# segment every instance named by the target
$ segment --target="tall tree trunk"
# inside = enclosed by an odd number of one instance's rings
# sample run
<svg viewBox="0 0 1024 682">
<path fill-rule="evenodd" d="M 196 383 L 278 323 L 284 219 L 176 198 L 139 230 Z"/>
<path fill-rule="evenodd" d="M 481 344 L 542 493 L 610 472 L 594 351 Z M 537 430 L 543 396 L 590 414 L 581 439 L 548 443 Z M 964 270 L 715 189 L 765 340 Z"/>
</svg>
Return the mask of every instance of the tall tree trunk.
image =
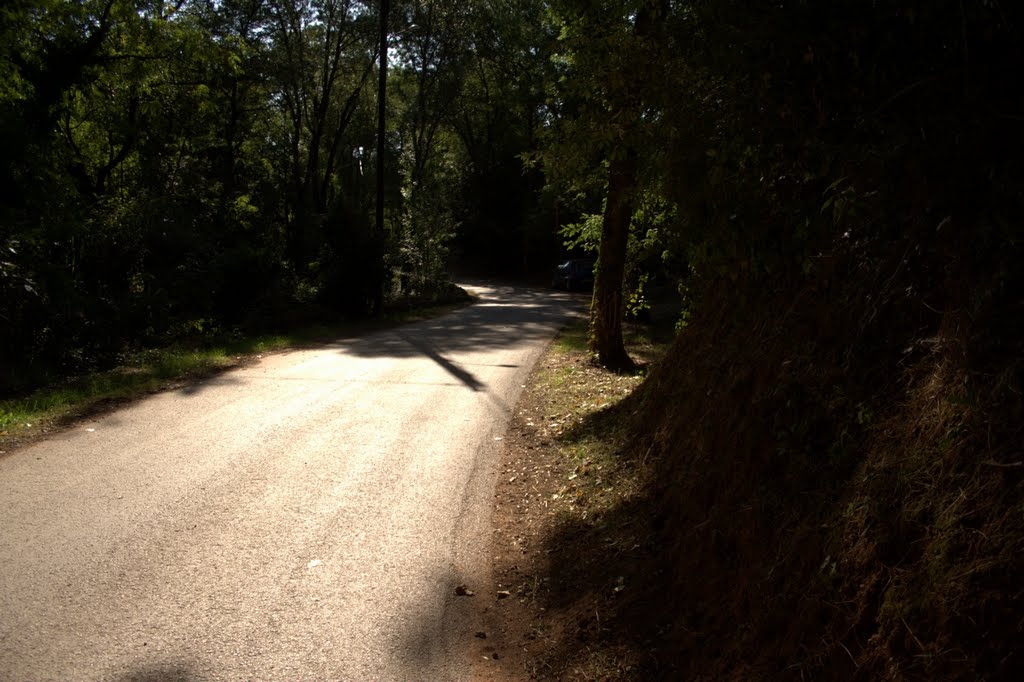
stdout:
<svg viewBox="0 0 1024 682">
<path fill-rule="evenodd" d="M 623 158 L 610 161 L 606 204 L 602 225 L 598 267 L 591 308 L 591 349 L 597 353 L 599 363 L 610 370 L 622 372 L 635 370 L 635 365 L 625 350 L 622 331 L 622 323 L 625 309 L 623 291 L 624 273 L 630 222 L 634 211 L 637 176 L 637 152 L 630 147 Z"/>
<path fill-rule="evenodd" d="M 371 292 L 370 313 L 376 316 L 382 312 L 385 297 L 386 273 L 384 265 L 386 232 L 385 227 L 385 203 L 384 199 L 386 136 L 386 104 L 388 53 L 388 20 L 390 9 L 390 0 L 380 0 L 378 99 L 377 126 L 377 157 L 375 222 L 371 239 Z"/>
<path fill-rule="evenodd" d="M 597 354 L 599 363 L 609 369 L 622 372 L 635 370 L 636 366 L 625 350 L 622 333 L 622 323 L 625 311 L 623 288 L 629 229 L 635 206 L 638 175 L 638 153 L 631 135 L 627 135 L 613 152 L 610 160 L 606 204 L 603 219 L 597 274 L 591 308 L 590 347 Z M 668 0 L 646 0 L 639 9 L 634 22 L 634 36 L 640 40 L 637 47 L 647 54 L 651 65 L 659 62 L 651 58 L 659 46 L 658 38 L 669 9 Z M 618 98 L 613 98 L 611 119 L 622 113 L 632 114 L 628 117 L 640 122 L 643 103 L 639 86 L 633 81 Z"/>
</svg>

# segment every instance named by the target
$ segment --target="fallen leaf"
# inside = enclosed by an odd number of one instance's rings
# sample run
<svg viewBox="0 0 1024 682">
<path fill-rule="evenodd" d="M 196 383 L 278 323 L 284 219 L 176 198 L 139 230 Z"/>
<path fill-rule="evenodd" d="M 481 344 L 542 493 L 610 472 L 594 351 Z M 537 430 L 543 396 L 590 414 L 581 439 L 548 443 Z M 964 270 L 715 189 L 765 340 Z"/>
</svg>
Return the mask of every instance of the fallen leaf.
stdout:
<svg viewBox="0 0 1024 682">
<path fill-rule="evenodd" d="M 474 596 L 475 593 L 464 585 L 460 585 L 455 587 L 455 595 L 460 596 Z"/>
</svg>

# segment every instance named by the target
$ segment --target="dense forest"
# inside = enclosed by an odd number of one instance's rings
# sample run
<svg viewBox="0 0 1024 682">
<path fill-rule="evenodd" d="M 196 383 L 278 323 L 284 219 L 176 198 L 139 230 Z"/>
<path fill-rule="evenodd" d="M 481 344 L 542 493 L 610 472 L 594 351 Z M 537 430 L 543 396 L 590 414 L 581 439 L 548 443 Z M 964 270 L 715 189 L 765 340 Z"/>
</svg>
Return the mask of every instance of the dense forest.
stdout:
<svg viewBox="0 0 1024 682">
<path fill-rule="evenodd" d="M 443 294 L 453 263 L 471 272 L 518 273 L 534 263 L 547 268 L 557 246 L 540 170 L 524 170 L 523 155 L 535 151 L 546 108 L 549 61 L 541 3 L 393 2 L 382 20 L 380 3 L 355 0 L 16 0 L 0 8 L 0 126 L 4 139 L 0 207 L 0 351 L 4 388 L 17 389 L 45 377 L 78 372 L 114 362 L 125 349 L 218 330 L 286 323 L 312 305 L 318 314 L 366 315 L 393 299 L 431 300 Z M 383 137 L 377 135 L 382 31 L 387 51 Z M 375 216 L 379 173 L 383 180 L 383 221 Z"/>
<path fill-rule="evenodd" d="M 634 365 L 622 345 L 622 319 L 642 312 L 651 285 L 665 283 L 683 305 L 676 344 L 636 397 L 637 440 L 660 467 L 651 485 L 650 514 L 671 549 L 658 557 L 668 596 L 649 607 L 667 628 L 676 667 L 707 678 L 800 676 L 996 679 L 1020 667 L 1022 513 L 1020 426 L 1024 419 L 1021 238 L 1024 213 L 1024 26 L 1017 5 L 1001 0 L 587 0 L 392 0 L 11 0 L 0 9 L 0 155 L 0 388 L 6 392 L 115 361 L 125 349 L 214 330 L 272 325 L 298 314 L 369 316 L 391 300 L 437 300 L 454 272 L 513 275 L 545 271 L 560 254 L 589 252 L 599 256 L 590 325 L 595 356 L 605 366 L 628 372 Z M 376 218 L 377 176 L 383 177 L 383 221 Z"/>
</svg>

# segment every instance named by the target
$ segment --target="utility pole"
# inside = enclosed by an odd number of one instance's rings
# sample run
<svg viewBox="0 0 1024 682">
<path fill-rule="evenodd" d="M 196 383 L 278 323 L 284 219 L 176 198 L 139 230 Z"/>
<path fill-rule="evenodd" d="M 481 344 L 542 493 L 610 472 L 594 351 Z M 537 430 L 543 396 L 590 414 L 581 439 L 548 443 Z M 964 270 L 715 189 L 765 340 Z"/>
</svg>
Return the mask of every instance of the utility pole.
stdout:
<svg viewBox="0 0 1024 682">
<path fill-rule="evenodd" d="M 389 0 L 380 0 L 379 72 L 378 95 L 377 162 L 376 213 L 376 235 L 382 239 L 384 230 L 384 188 L 385 166 L 384 160 L 386 143 L 385 134 L 386 94 L 388 38 L 387 23 L 389 11 Z"/>
<path fill-rule="evenodd" d="M 379 69 L 378 98 L 377 161 L 376 212 L 376 222 L 372 239 L 375 251 L 374 255 L 379 272 L 378 281 L 374 283 L 374 314 L 380 314 L 383 307 L 385 278 L 383 263 L 385 238 L 384 211 L 385 151 L 386 147 L 385 128 L 387 67 L 389 0 L 380 0 Z"/>
</svg>

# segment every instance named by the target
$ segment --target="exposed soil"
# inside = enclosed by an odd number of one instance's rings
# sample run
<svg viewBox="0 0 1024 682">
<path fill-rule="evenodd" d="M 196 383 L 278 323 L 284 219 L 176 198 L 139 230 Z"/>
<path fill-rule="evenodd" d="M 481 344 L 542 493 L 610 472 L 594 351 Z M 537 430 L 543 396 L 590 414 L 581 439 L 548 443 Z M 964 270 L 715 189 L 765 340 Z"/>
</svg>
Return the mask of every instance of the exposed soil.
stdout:
<svg viewBox="0 0 1024 682">
<path fill-rule="evenodd" d="M 711 290 L 647 381 L 595 369 L 574 328 L 554 344 L 526 388 L 509 430 L 506 457 L 496 499 L 496 589 L 508 592 L 495 603 L 501 672 L 511 679 L 864 680 L 1019 680 L 1024 664 L 1020 635 L 1024 628 L 1024 471 L 1020 448 L 1024 409 L 1024 353 L 1019 275 L 1007 265 L 964 275 L 971 288 L 930 278 L 935 263 L 908 261 L 898 248 L 891 261 L 877 263 L 849 256 L 811 283 L 780 282 L 775 289 L 727 282 Z"/>
<path fill-rule="evenodd" d="M 566 330 L 551 346 L 528 381 L 507 432 L 502 476 L 496 492 L 494 569 L 497 599 L 492 614 L 502 644 L 497 659 L 503 677 L 511 679 L 612 679 L 629 675 L 651 664 L 647 622 L 623 641 L 623 606 L 635 598 L 637 567 L 644 565 L 652 550 L 641 498 L 648 463 L 619 460 L 633 391 L 641 384 L 648 368 L 666 349 L 664 330 L 658 343 L 635 332 L 628 336 L 627 348 L 643 369 L 634 375 L 615 374 L 596 366 L 585 346 L 585 325 L 580 323 Z"/>
</svg>

